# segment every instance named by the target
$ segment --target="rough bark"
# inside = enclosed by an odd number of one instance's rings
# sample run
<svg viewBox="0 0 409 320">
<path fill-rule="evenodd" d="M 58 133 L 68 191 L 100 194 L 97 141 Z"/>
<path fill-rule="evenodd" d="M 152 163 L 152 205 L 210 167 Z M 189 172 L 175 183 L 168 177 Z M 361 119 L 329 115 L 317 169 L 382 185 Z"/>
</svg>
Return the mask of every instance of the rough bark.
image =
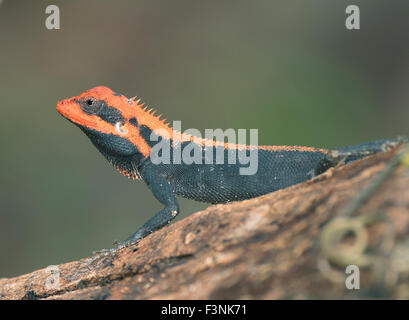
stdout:
<svg viewBox="0 0 409 320">
<path fill-rule="evenodd" d="M 386 153 L 368 157 L 345 166 L 332 169 L 313 180 L 254 199 L 223 205 L 215 205 L 155 232 L 135 245 L 120 250 L 113 254 L 102 254 L 57 266 L 58 270 L 52 274 L 50 267 L 10 279 L 0 279 L 0 299 L 238 299 L 371 298 L 375 297 L 394 298 L 409 298 L 409 240 L 407 236 L 409 227 L 409 171 L 406 165 L 399 164 L 349 218 L 339 219 L 340 212 L 368 186 L 403 147 L 399 147 Z M 358 265 L 360 269 L 360 290 L 348 290 L 345 284 L 346 274 L 345 269 L 348 264 Z M 344 230 L 342 240 L 331 242 L 339 234 L 337 230 Z"/>
</svg>

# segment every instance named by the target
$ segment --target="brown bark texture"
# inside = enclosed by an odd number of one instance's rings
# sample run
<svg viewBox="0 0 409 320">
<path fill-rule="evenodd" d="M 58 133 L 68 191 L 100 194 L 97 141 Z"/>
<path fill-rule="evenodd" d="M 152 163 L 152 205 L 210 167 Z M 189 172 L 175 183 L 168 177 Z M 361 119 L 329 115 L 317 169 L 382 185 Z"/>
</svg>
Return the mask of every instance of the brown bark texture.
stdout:
<svg viewBox="0 0 409 320">
<path fill-rule="evenodd" d="M 13 278 L 0 280 L 0 299 L 316 299 L 409 298 L 409 156 L 402 145 L 387 152 L 368 157 L 344 166 L 334 168 L 310 181 L 254 199 L 222 205 L 214 205 L 153 233 L 136 244 L 111 253 L 102 253 L 76 261 L 46 268 Z"/>
</svg>

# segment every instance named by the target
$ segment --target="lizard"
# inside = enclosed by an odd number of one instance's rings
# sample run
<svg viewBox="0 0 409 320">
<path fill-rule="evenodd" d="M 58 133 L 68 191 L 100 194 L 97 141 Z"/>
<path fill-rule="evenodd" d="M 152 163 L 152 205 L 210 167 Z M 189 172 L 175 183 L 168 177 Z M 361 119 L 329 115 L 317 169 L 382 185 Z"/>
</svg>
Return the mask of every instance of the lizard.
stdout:
<svg viewBox="0 0 409 320">
<path fill-rule="evenodd" d="M 71 98 L 62 100 L 57 103 L 57 111 L 65 118 L 80 128 L 89 138 L 93 144 L 112 165 L 122 174 L 131 179 L 142 179 L 152 192 L 154 196 L 164 207 L 119 245 L 126 246 L 137 242 L 151 233 L 170 223 L 179 214 L 179 206 L 175 196 L 182 197 L 213 204 L 250 199 L 309 180 L 335 166 L 345 164 L 368 155 L 383 151 L 400 142 L 401 138 L 379 140 L 337 149 L 328 149 L 299 146 L 259 146 L 227 143 L 222 141 L 201 138 L 174 130 L 161 115 L 157 115 L 155 110 L 150 108 L 140 99 L 127 97 L 104 86 L 98 86 Z M 189 143 L 202 148 L 198 158 L 206 158 L 205 150 L 213 152 L 221 151 L 225 160 L 223 163 L 206 163 L 202 161 L 194 163 L 156 163 L 153 159 L 151 153 L 158 140 L 168 141 L 172 152 L 179 148 L 185 148 Z M 250 175 L 241 175 L 238 163 L 229 163 L 227 157 L 229 152 L 236 151 L 237 158 L 239 149 L 247 153 L 257 150 L 258 171 Z"/>
</svg>

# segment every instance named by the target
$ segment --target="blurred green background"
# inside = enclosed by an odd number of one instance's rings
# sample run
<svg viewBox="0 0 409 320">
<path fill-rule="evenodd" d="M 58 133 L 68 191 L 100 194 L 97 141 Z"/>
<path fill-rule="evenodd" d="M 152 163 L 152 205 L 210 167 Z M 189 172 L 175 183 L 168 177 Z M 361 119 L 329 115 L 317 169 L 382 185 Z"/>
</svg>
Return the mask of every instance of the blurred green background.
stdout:
<svg viewBox="0 0 409 320">
<path fill-rule="evenodd" d="M 174 1 L 125 1 L 79 0 L 61 1 L 5 0 L 0 7 L 0 104 L 1 108 L 0 225 L 0 277 L 11 277 L 53 264 L 63 263 L 90 255 L 92 250 L 111 247 L 114 239 L 122 240 L 161 208 L 143 182 L 132 182 L 117 173 L 92 145 L 86 136 L 56 112 L 55 105 L 59 99 L 71 97 L 97 85 L 105 85 L 128 96 L 138 95 L 171 120 L 182 120 L 182 129 L 197 128 L 258 128 L 260 144 L 292 144 L 332 148 L 402 134 L 408 135 L 409 106 L 409 4 L 408 0 L 396 1 L 260 0 Z M 345 28 L 345 7 L 350 4 L 359 5 L 361 12 L 361 30 L 351 32 Z M 45 9 L 48 4 L 58 4 L 61 15 L 61 30 L 47 30 Z M 181 218 L 208 205 L 181 199 Z"/>
</svg>

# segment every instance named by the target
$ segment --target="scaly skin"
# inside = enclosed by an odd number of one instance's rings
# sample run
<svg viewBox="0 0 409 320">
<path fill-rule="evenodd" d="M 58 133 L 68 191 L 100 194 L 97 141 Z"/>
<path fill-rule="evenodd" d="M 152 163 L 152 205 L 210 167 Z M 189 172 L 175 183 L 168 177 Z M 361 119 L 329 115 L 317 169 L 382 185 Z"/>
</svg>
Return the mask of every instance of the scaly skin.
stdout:
<svg viewBox="0 0 409 320">
<path fill-rule="evenodd" d="M 212 203 L 224 203 L 252 198 L 278 190 L 307 180 L 323 172 L 341 162 L 345 163 L 384 150 L 389 144 L 395 144 L 398 140 L 382 140 L 336 150 L 321 149 L 309 147 L 287 146 L 253 146 L 232 144 L 203 139 L 175 131 L 166 122 L 145 106 L 140 100 L 130 99 L 105 87 L 100 86 L 84 92 L 78 96 L 58 102 L 57 107 L 58 112 L 81 129 L 104 156 L 121 173 L 131 179 L 143 179 L 154 195 L 165 207 L 149 220 L 124 242 L 126 244 L 135 242 L 169 223 L 179 212 L 176 196 Z M 189 164 L 183 163 L 155 164 L 151 157 L 151 151 L 158 140 L 152 141 L 151 134 L 159 139 L 169 140 L 172 154 L 178 147 L 182 149 L 192 142 L 197 146 L 203 147 L 200 156 L 202 163 Z M 248 156 L 252 149 L 258 152 L 258 171 L 251 175 L 241 175 L 239 169 L 243 167 L 238 160 L 238 152 L 235 152 L 236 164 L 228 164 L 228 152 L 243 150 Z M 224 159 L 224 164 L 205 164 L 205 149 L 209 151 L 213 152 L 218 150 L 222 152 Z"/>
</svg>

